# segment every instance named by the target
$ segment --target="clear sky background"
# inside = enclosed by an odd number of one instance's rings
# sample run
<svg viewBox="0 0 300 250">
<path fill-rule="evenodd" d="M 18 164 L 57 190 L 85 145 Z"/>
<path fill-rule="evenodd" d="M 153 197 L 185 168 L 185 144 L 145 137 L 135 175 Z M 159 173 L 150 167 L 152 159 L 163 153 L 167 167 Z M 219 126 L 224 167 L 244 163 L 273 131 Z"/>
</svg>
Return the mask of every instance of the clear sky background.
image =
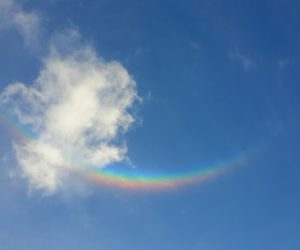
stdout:
<svg viewBox="0 0 300 250">
<path fill-rule="evenodd" d="M 300 181 L 300 137 L 299 133 L 300 123 L 300 2 L 295 0 L 189 0 L 185 1 L 103 0 L 30 0 L 0 0 L 0 77 L 1 107 L 0 149 L 0 250 L 66 250 L 89 249 L 112 250 L 283 250 L 300 250 Z M 47 146 L 75 162 L 86 162 L 103 167 L 114 164 L 144 170 L 184 173 L 192 169 L 200 169 L 217 162 L 227 162 L 242 155 L 246 159 L 237 167 L 204 183 L 183 186 L 168 190 L 149 191 L 129 190 L 99 185 L 77 176 L 60 177 L 71 171 L 67 168 L 59 169 L 65 159 L 49 153 Z M 88 134 L 76 132 L 82 121 L 67 123 L 64 117 L 77 112 L 73 107 L 81 107 L 90 96 L 72 91 L 73 82 L 97 89 L 93 84 L 99 80 L 88 78 L 99 65 L 100 76 L 109 75 L 108 88 L 114 80 L 117 86 L 113 91 L 99 92 L 99 98 L 107 101 L 108 109 L 97 108 L 102 115 L 88 132 L 95 138 L 99 133 L 104 135 L 82 146 L 73 147 L 74 138 L 79 140 Z M 42 93 L 44 98 L 53 98 L 46 105 L 23 93 L 44 73 L 43 84 L 49 88 Z M 37 137 L 38 147 L 22 151 L 16 133 L 30 133 Z M 112 110 L 125 112 L 117 125 L 109 120 Z M 66 101 L 65 109 L 50 113 L 54 100 Z M 50 67 L 54 67 L 53 72 L 73 79 L 68 87 L 62 79 L 52 78 Z M 97 155 L 92 146 L 103 144 L 116 146 Z M 22 82 L 24 89 L 14 94 L 7 92 L 15 82 Z M 74 72 L 65 71 L 66 59 L 71 61 Z M 135 82 L 118 76 L 120 72 L 127 72 Z M 63 94 L 76 96 L 69 106 Z M 87 47 L 94 52 L 95 58 L 82 50 Z M 118 104 L 120 99 L 128 104 L 123 110 Z M 21 104 L 19 116 L 13 109 Z M 117 134 L 108 133 L 118 125 Z M 119 66 L 110 68 L 112 60 Z M 125 120 L 126 114 L 131 116 L 132 120 Z M 49 110 L 48 117 L 40 114 Z M 87 154 L 80 158 L 78 151 Z M 120 91 L 122 82 L 127 86 Z M 44 163 L 43 174 L 39 172 Z M 86 84 L 79 79 L 88 79 Z"/>
</svg>

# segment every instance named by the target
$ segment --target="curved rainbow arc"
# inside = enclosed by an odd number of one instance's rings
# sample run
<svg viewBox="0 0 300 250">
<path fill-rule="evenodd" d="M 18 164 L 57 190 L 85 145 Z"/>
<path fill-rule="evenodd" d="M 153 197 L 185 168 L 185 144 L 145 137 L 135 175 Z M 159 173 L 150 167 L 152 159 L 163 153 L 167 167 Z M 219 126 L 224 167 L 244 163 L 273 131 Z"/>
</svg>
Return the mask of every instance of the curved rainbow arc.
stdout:
<svg viewBox="0 0 300 250">
<path fill-rule="evenodd" d="M 231 170 L 235 167 L 242 164 L 246 160 L 246 156 L 242 156 L 228 162 L 224 162 L 217 164 L 213 164 L 204 168 L 200 168 L 193 171 L 182 172 L 172 173 L 156 173 L 138 172 L 134 170 L 117 170 L 106 168 L 98 170 L 93 170 L 86 173 L 86 177 L 93 182 L 99 184 L 111 187 L 116 187 L 125 189 L 136 190 L 149 191 L 154 190 L 165 190 L 177 188 L 183 186 L 203 183 L 215 178 Z"/>
<path fill-rule="evenodd" d="M 92 182 L 105 186 L 122 188 L 134 190 L 161 190 L 172 189 L 181 186 L 207 181 L 215 177 L 221 173 L 211 170 L 211 171 L 203 172 L 199 173 L 199 175 L 190 176 L 172 175 L 167 174 L 156 177 L 148 176 L 144 174 L 140 175 L 130 174 L 128 171 L 128 174 L 117 173 L 113 173 L 105 171 L 99 171 L 92 173 L 88 173 L 87 176 Z"/>
<path fill-rule="evenodd" d="M 257 152 L 260 147 L 256 147 L 256 148 L 242 152 L 235 157 L 225 161 L 209 165 L 205 167 L 201 167 L 183 172 L 168 173 L 156 172 L 138 171 L 126 168 L 120 170 L 107 167 L 100 169 L 83 166 L 79 166 L 75 164 L 70 165 L 76 166 L 73 170 L 92 182 L 98 184 L 106 186 L 132 190 L 150 191 L 168 190 L 183 186 L 203 183 L 215 178 L 231 170 L 235 167 L 243 164 L 249 157 Z M 36 140 L 31 134 L 23 128 L 13 123 L 16 123 L 7 115 L 3 116 L 0 112 L 0 121 L 9 133 L 19 141 L 22 143 L 27 143 Z"/>
</svg>

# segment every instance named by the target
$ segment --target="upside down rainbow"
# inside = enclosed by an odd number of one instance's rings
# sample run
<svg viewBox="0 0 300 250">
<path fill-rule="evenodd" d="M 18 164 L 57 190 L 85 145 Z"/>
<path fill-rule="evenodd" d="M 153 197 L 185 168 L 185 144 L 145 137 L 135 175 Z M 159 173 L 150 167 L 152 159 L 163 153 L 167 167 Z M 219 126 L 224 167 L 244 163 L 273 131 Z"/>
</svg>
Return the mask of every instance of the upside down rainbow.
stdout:
<svg viewBox="0 0 300 250">
<path fill-rule="evenodd" d="M 207 166 L 191 170 L 170 173 L 162 172 L 152 172 L 142 171 L 138 169 L 120 169 L 108 168 L 96 169 L 90 172 L 85 173 L 86 177 L 93 182 L 108 186 L 136 190 L 165 190 L 187 185 L 203 183 L 215 178 L 231 170 L 235 167 L 243 164 L 248 157 L 244 156 L 241 156 L 234 159 Z"/>
<path fill-rule="evenodd" d="M 233 169 L 234 167 L 242 165 L 252 155 L 257 151 L 257 147 L 255 150 L 251 150 L 238 154 L 237 156 L 225 161 L 221 161 L 207 166 L 185 171 L 179 171 L 171 173 L 169 172 L 153 172 L 137 169 L 123 168 L 123 169 L 107 167 L 102 168 L 88 167 L 83 166 L 75 168 L 78 173 L 85 178 L 93 183 L 111 187 L 116 187 L 124 189 L 137 190 L 161 190 L 170 189 L 186 185 L 203 183 L 215 178 Z M 7 117 L 0 114 L 0 122 L 15 139 L 24 143 L 34 141 L 33 135 L 29 133 L 16 123 Z"/>
</svg>

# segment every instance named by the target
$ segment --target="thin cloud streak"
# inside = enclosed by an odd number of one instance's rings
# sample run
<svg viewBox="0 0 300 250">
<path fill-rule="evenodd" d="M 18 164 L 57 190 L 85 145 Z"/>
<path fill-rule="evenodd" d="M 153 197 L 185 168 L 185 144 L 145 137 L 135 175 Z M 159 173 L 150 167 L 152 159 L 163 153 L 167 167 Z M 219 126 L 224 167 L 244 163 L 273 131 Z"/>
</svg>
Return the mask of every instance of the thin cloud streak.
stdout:
<svg viewBox="0 0 300 250">
<path fill-rule="evenodd" d="M 23 9 L 21 5 L 17 1 L 11 0 L 0 0 L 0 28 L 13 28 L 17 29 L 22 36 L 25 42 L 26 46 L 30 47 L 34 47 L 36 45 L 39 35 L 41 28 L 41 21 L 40 16 L 33 12 L 28 12 Z"/>
<path fill-rule="evenodd" d="M 242 67 L 245 72 L 249 72 L 257 69 L 257 65 L 256 62 L 247 56 L 238 51 L 234 51 L 236 52 L 230 52 L 229 55 L 230 58 L 235 60 L 240 63 Z"/>
</svg>

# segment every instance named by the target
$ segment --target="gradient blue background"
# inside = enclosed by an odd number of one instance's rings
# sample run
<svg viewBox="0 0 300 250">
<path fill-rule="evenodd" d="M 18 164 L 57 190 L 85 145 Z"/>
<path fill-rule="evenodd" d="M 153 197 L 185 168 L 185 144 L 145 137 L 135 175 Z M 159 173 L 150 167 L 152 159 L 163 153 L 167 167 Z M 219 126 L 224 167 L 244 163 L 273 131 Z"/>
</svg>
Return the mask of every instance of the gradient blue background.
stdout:
<svg viewBox="0 0 300 250">
<path fill-rule="evenodd" d="M 243 167 L 205 184 L 182 188 L 170 192 L 152 193 L 142 193 L 118 191 L 99 186 L 94 188 L 91 196 L 79 197 L 62 197 L 58 195 L 46 198 L 35 192 L 28 197 L 26 183 L 21 180 L 9 177 L 9 170 L 15 165 L 11 137 L 4 127 L 0 127 L 0 154 L 2 158 L 0 172 L 0 250 L 48 250 L 89 249 L 112 250 L 233 250 L 300 249 L 300 181 L 300 137 L 299 132 L 300 98 L 300 2 L 295 0 L 248 0 L 132 1 L 109 0 L 103 1 L 56 0 L 46 1 L 23 1 L 24 9 L 37 11 L 44 19 L 42 44 L 37 52 L 26 47 L 16 30 L 8 29 L 0 30 L 0 91 L 13 81 L 33 82 L 42 66 L 35 53 L 43 53 L 43 45 L 49 38 L 51 33 L 69 27 L 78 27 L 85 40 L 93 44 L 99 55 L 108 60 L 119 60 L 137 81 L 139 94 L 145 99 L 138 111 L 139 120 L 126 136 L 131 160 L 138 167 L 154 168 L 166 170 L 178 169 L 183 170 L 232 157 L 242 151 L 262 145 L 266 145 L 257 156 L 248 159 Z"/>
</svg>

